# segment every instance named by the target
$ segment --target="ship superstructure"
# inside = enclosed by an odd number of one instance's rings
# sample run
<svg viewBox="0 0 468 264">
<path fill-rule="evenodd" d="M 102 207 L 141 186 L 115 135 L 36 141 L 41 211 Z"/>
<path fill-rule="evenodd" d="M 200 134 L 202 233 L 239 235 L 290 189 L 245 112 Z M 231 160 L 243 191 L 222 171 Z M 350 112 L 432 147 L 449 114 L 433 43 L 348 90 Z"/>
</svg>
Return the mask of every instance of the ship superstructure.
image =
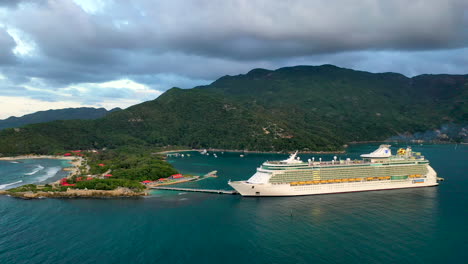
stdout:
<svg viewBox="0 0 468 264">
<path fill-rule="evenodd" d="M 362 191 L 418 187 L 433 186 L 438 185 L 436 173 L 429 164 L 428 160 L 418 152 L 413 152 L 411 148 L 399 149 L 396 155 L 392 155 L 390 145 L 382 145 L 372 153 L 361 155 L 362 159 L 358 160 L 337 160 L 336 155 L 332 161 L 326 161 L 311 159 L 302 162 L 295 152 L 288 159 L 280 161 L 268 161 L 263 163 L 252 177 L 245 181 L 234 181 L 227 183 L 244 196 L 283 196 L 306 195 Z"/>
</svg>

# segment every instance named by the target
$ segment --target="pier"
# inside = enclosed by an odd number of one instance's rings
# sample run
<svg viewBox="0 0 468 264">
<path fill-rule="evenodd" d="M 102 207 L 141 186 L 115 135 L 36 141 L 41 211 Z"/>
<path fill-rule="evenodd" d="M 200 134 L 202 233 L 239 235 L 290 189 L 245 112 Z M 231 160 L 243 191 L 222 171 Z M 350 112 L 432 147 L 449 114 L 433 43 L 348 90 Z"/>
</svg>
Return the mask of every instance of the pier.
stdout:
<svg viewBox="0 0 468 264">
<path fill-rule="evenodd" d="M 196 192 L 211 193 L 224 194 L 228 194 L 233 195 L 238 194 L 238 192 L 234 190 L 224 190 L 204 189 L 186 188 L 170 187 L 159 186 L 155 187 L 150 187 L 151 189 L 162 190 L 182 191 L 189 192 Z"/>
</svg>

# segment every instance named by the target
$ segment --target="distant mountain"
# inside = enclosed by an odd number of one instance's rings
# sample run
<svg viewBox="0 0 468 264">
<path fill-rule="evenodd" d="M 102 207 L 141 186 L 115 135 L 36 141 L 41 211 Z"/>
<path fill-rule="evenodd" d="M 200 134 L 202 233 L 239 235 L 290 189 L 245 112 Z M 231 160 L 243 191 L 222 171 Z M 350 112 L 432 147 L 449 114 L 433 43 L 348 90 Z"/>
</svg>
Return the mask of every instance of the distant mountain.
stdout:
<svg viewBox="0 0 468 264">
<path fill-rule="evenodd" d="M 283 68 L 276 70 L 255 69 L 246 74 L 234 76 L 225 76 L 208 85 L 187 89 L 172 88 L 154 100 L 139 104 L 96 120 L 57 121 L 50 123 L 26 126 L 19 131 L 9 130 L 0 132 L 0 153 L 42 153 L 66 149 L 135 146 L 139 147 L 176 145 L 197 148 L 243 149 L 272 151 L 291 150 L 341 150 L 347 142 L 384 140 L 392 136 L 438 129 L 444 124 L 457 124 L 466 125 L 468 121 L 468 75 L 422 75 L 411 78 L 395 73 L 372 73 L 347 69 L 329 65 L 317 66 L 300 66 Z"/>
<path fill-rule="evenodd" d="M 53 110 L 41 111 L 19 117 L 13 117 L 13 116 L 3 120 L 0 120 L 0 129 L 19 127 L 29 124 L 43 123 L 58 120 L 88 119 L 95 119 L 103 117 L 109 113 L 114 111 L 121 110 L 120 108 L 115 108 L 109 111 L 103 108 L 97 108 L 83 107 L 81 108 L 70 108 Z"/>
</svg>

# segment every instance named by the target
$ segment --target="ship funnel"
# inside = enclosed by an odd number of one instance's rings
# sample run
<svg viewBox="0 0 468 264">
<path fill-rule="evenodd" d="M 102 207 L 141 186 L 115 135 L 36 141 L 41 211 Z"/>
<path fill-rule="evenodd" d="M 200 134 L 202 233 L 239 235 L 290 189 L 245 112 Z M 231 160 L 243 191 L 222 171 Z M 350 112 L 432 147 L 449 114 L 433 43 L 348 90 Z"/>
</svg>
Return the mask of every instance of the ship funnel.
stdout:
<svg viewBox="0 0 468 264">
<path fill-rule="evenodd" d="M 376 150 L 371 153 L 367 154 L 365 154 L 359 155 L 363 158 L 387 158 L 391 156 L 392 155 L 391 152 L 390 145 L 380 145 L 380 147 Z"/>
</svg>

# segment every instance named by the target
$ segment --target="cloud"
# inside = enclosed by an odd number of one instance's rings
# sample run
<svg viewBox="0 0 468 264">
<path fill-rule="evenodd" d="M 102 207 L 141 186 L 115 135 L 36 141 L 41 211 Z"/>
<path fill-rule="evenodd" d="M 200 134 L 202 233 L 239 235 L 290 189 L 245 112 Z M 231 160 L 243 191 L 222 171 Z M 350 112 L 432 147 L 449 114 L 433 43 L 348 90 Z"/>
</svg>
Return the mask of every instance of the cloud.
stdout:
<svg viewBox="0 0 468 264">
<path fill-rule="evenodd" d="M 246 72 L 253 68 L 276 68 L 301 64 L 329 64 L 371 71 L 395 71 L 411 76 L 424 73 L 468 73 L 468 66 L 463 59 L 467 57 L 468 37 L 468 4 L 461 0 L 392 1 L 378 0 L 367 0 L 354 2 L 311 0 L 275 1 L 263 0 L 228 0 L 224 1 L 190 0 L 157 1 L 147 0 L 120 1 L 114 0 L 23 0 L 19 1 L 0 1 L 0 72 L 7 80 L 0 80 L 0 95 L 11 95 L 11 87 L 18 87 L 19 94 L 29 98 L 52 101 L 73 100 L 80 103 L 100 104 L 117 98 L 121 100 L 135 96 L 132 102 L 144 101 L 176 85 L 185 88 L 206 84 L 226 74 L 232 75 Z M 126 81 L 146 86 L 137 93 L 129 87 L 109 87 L 101 84 Z"/>
<path fill-rule="evenodd" d="M 14 47 L 15 49 L 16 43 L 13 38 L 4 28 L 0 27 L 0 65 L 10 64 L 14 62 L 15 62 L 16 58 L 14 55 L 13 51 Z"/>
<path fill-rule="evenodd" d="M 45 54 L 58 58 L 90 62 L 113 63 L 115 59 L 114 52 L 121 50 L 147 50 L 158 53 L 171 51 L 194 55 L 250 60 L 280 57 L 298 56 L 369 49 L 380 49 L 417 50 L 459 48 L 467 45 L 468 37 L 462 2 L 457 0 L 445 1 L 434 0 L 409 2 L 402 0 L 391 1 L 371 0 L 345 5 L 340 1 L 310 1 L 302 0 L 273 2 L 265 0 L 249 1 L 161 1 L 144 0 L 101 5 L 108 12 L 96 14 L 86 12 L 83 6 L 71 1 L 49 0 L 46 8 L 37 9 L 32 5 L 15 11 L 11 18 L 12 24 L 30 34 L 40 45 Z"/>
</svg>

